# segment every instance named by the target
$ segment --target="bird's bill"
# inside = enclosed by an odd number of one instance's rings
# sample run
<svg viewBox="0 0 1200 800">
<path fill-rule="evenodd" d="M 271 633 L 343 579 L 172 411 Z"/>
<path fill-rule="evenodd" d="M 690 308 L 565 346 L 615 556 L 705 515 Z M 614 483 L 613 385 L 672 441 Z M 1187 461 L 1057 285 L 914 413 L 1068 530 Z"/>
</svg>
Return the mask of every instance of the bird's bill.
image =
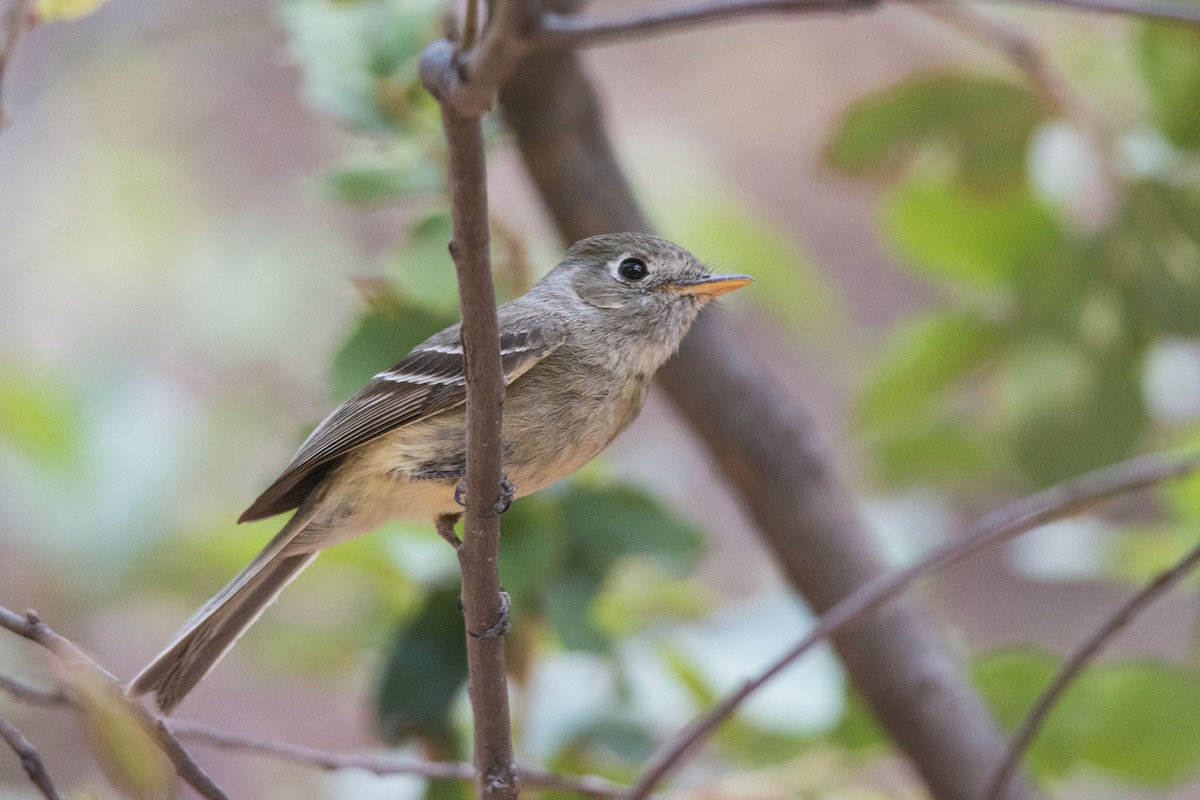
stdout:
<svg viewBox="0 0 1200 800">
<path fill-rule="evenodd" d="M 687 295 L 697 295 L 711 298 L 726 294 L 753 282 L 753 278 L 745 275 L 709 275 L 683 283 L 673 283 L 665 287 L 680 294 Z"/>
</svg>

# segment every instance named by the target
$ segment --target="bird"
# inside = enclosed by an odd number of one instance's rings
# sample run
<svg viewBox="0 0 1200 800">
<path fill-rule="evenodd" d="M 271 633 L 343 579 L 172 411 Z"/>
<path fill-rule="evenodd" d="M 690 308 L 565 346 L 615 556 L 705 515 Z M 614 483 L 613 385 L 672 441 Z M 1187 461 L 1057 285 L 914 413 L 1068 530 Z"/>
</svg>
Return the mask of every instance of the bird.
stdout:
<svg viewBox="0 0 1200 800">
<path fill-rule="evenodd" d="M 161 712 L 169 714 L 283 590 L 323 549 L 371 531 L 390 519 L 433 520 L 442 536 L 453 536 L 453 522 L 461 511 L 465 466 L 465 369 L 459 322 L 430 337 L 333 411 L 309 435 L 285 469 L 240 516 L 239 523 L 297 511 L 242 571 L 194 614 L 168 646 L 128 684 L 129 696 L 152 694 Z M 666 239 L 643 233 L 610 233 L 586 238 L 569 247 L 560 263 L 524 294 L 497 307 L 500 353 L 506 386 L 501 436 L 503 473 L 510 497 L 527 495 L 569 475 L 597 456 L 641 412 L 653 374 L 675 352 L 702 308 L 713 299 L 753 282 L 746 274 L 712 274 L 693 254 Z"/>
</svg>

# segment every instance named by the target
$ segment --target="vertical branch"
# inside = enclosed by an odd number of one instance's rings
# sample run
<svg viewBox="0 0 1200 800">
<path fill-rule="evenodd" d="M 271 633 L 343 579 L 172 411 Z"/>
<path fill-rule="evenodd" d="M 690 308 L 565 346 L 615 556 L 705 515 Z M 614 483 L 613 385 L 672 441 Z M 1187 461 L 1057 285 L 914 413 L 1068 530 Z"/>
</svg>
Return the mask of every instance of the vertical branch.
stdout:
<svg viewBox="0 0 1200 800">
<path fill-rule="evenodd" d="M 474 722 L 474 756 L 478 798 L 508 800 L 518 796 L 518 780 L 512 751 L 503 633 L 507 613 L 498 572 L 499 520 L 497 512 L 501 479 L 501 431 L 504 385 L 489 247 L 486 169 L 480 111 L 463 111 L 447 98 L 444 79 L 457 72 L 457 52 L 445 41 L 429 47 L 422 60 L 422 75 L 428 89 L 439 99 L 448 147 L 453 234 L 450 249 L 456 266 L 462 315 L 461 336 L 466 370 L 467 462 L 466 468 L 467 500 L 463 540 L 458 550 L 462 579 L 462 603 L 467 632 L 468 686 Z"/>
</svg>

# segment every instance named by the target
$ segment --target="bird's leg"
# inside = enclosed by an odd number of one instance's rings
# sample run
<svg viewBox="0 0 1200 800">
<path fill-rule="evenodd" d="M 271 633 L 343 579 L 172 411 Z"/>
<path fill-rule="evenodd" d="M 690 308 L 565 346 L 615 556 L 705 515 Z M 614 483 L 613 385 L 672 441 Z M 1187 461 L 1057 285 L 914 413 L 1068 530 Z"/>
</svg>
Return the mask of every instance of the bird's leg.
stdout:
<svg viewBox="0 0 1200 800">
<path fill-rule="evenodd" d="M 455 525 L 462 516 L 462 513 L 439 514 L 435 519 L 435 528 L 440 536 L 449 543 L 457 550 L 462 545 L 462 541 L 457 534 L 455 530 Z"/>
<path fill-rule="evenodd" d="M 502 474 L 500 480 L 500 493 L 489 516 L 497 516 L 508 510 L 512 503 L 515 496 L 516 488 L 509 480 L 506 475 Z M 456 486 L 454 499 L 457 504 L 466 508 L 466 496 L 468 488 L 464 479 Z"/>
</svg>

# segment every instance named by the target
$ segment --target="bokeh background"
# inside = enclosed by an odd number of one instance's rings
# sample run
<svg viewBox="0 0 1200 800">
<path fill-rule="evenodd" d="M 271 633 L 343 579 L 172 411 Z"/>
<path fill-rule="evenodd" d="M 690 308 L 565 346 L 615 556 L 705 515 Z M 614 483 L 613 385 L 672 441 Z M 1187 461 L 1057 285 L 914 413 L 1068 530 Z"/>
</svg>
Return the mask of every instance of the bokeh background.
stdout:
<svg viewBox="0 0 1200 800">
<path fill-rule="evenodd" d="M 660 229 L 719 267 L 754 274 L 759 282 L 723 305 L 820 426 L 890 565 L 906 563 L 1003 501 L 1133 454 L 1194 441 L 1200 408 L 1200 43 L 1194 29 L 1058 10 L 992 7 L 947 16 L 899 3 L 867 14 L 752 20 L 588 51 L 620 155 Z M 39 26 L 25 37 L 5 77 L 0 191 L 0 604 L 32 609 L 126 679 L 267 540 L 279 523 L 233 524 L 332 404 L 455 314 L 435 114 L 412 86 L 413 55 L 439 28 L 432 0 L 109 1 L 84 19 Z M 799 637 L 811 616 L 789 592 L 706 457 L 656 392 L 638 423 L 576 481 L 520 502 L 506 521 L 506 583 L 526 593 L 516 623 L 518 749 L 526 760 L 626 778 L 657 741 Z M 180 716 L 332 750 L 372 750 L 397 741 L 416 754 L 462 758 L 465 714 L 453 661 L 454 557 L 429 530 L 397 526 L 324 554 L 181 707 Z M 936 580 L 921 591 L 1006 724 L 1016 723 L 1058 660 L 1132 590 L 1196 539 L 1198 482 L 1041 530 Z M 1200 706 L 1194 586 L 1157 604 L 1117 642 L 1034 750 L 1033 768 L 1059 798 L 1193 797 L 1200 758 Z M 789 671 L 680 780 L 704 797 L 921 797 L 918 785 L 856 705 L 831 654 L 822 652 Z M 555 263 L 560 248 L 499 122 L 491 130 L 490 182 L 501 292 L 515 294 Z M 202 762 L 235 797 L 455 797 L 462 788 L 345 772 L 326 774 L 196 747 Z M 0 709 L 38 745 L 60 785 L 87 797 L 114 797 L 71 714 L 24 707 L 0 696 Z M 0 637 L 0 671 L 49 681 L 43 654 L 13 637 Z M 996 21 L 1030 44 L 1051 78 L 1032 79 L 997 46 Z M 0 798 L 34 797 L 14 759 L 0 756 Z M 598 2 L 597 15 L 639 6 Z"/>
</svg>

